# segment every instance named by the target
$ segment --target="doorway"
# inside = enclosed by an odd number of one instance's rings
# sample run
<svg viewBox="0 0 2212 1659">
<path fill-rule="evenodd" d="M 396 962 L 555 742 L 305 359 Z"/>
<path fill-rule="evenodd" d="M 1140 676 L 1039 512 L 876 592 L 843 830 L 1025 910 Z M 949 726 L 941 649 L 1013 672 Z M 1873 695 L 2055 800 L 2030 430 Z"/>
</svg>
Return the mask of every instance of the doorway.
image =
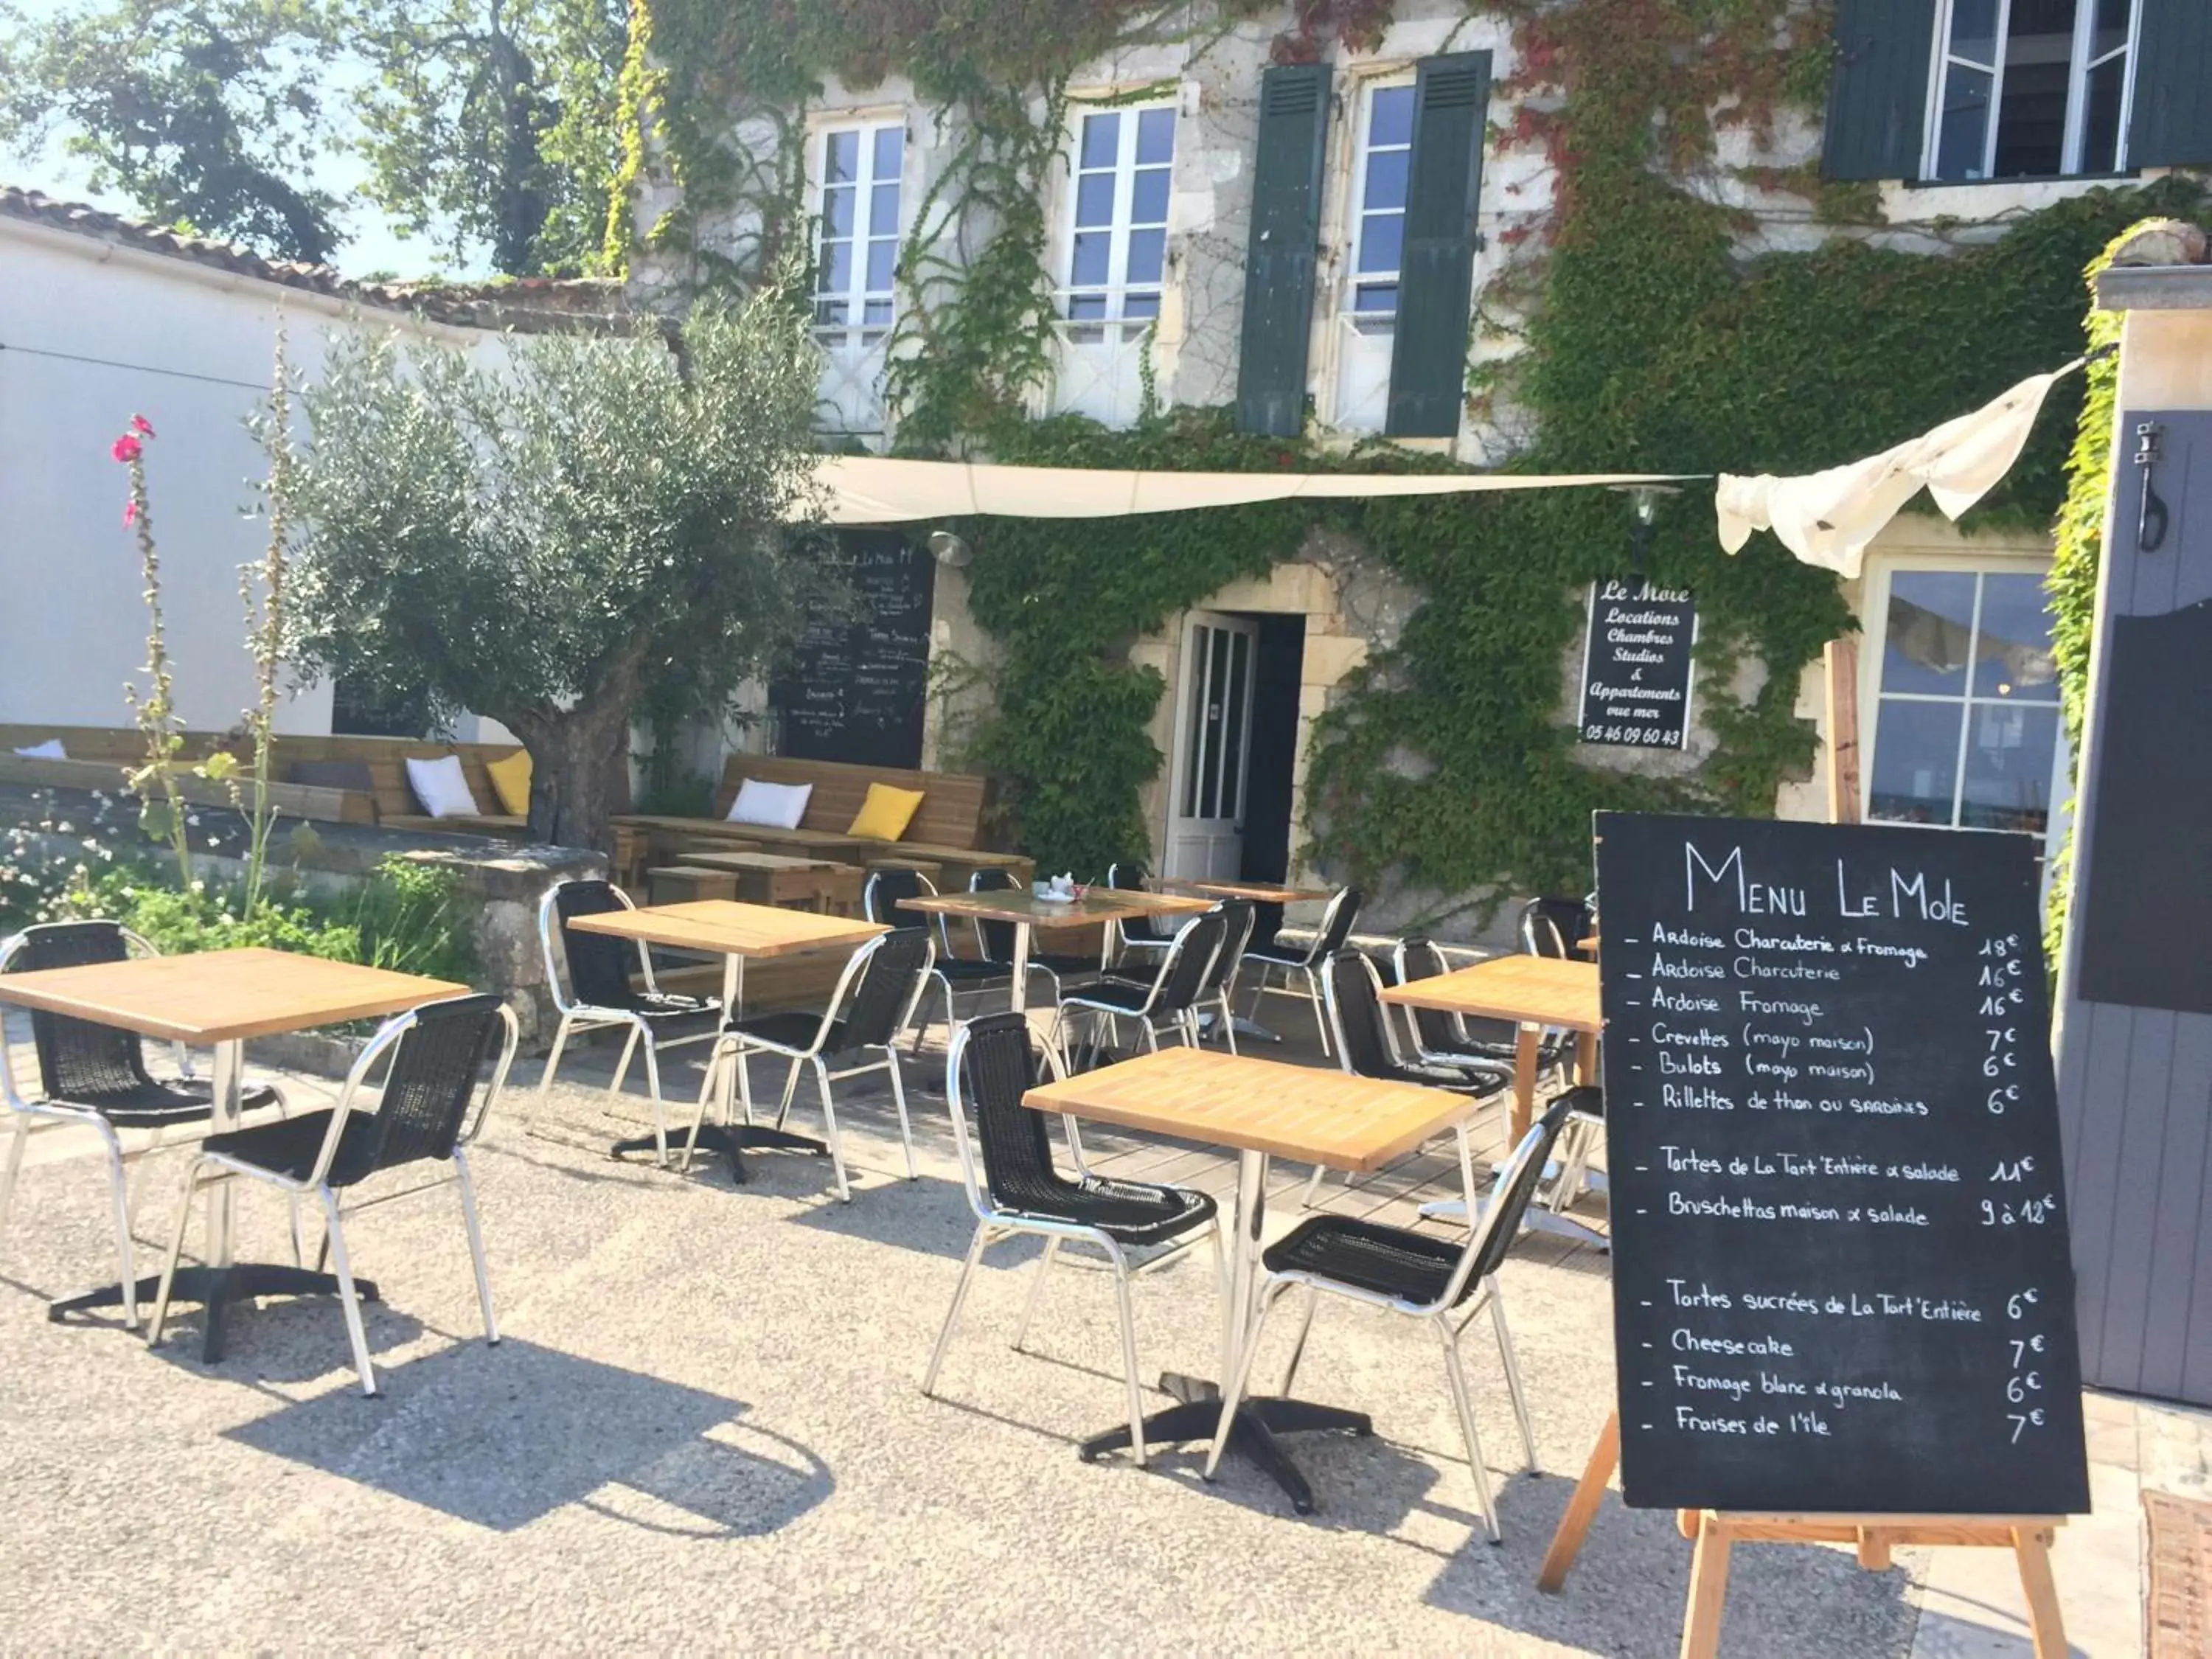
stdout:
<svg viewBox="0 0 2212 1659">
<path fill-rule="evenodd" d="M 1194 880 L 1283 879 L 1287 873 L 1291 793 L 1304 629 L 1304 616 L 1192 612 L 1186 620 L 1173 771 L 1162 872 L 1168 877 Z"/>
</svg>

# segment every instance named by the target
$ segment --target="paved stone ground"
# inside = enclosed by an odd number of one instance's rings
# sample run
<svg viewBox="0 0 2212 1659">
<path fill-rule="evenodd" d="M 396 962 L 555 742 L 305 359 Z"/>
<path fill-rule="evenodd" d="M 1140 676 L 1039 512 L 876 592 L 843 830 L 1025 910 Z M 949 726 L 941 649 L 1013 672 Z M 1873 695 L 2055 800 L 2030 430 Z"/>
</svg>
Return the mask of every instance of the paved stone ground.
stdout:
<svg viewBox="0 0 2212 1659">
<path fill-rule="evenodd" d="M 1494 1350 L 1470 1332 L 1469 1367 L 1507 1540 L 1486 1546 L 1431 1337 L 1401 1321 L 1325 1308 L 1301 1374 L 1301 1392 L 1371 1411 L 1375 1437 L 1304 1437 L 1293 1444 L 1322 1508 L 1302 1520 L 1248 1467 L 1201 1484 L 1199 1449 L 1085 1466 L 1073 1443 L 1119 1419 L 1122 1399 L 1110 1282 L 1097 1272 L 1058 1272 L 1024 1354 L 1009 1348 L 1036 1247 L 1008 1243 L 988 1256 L 933 1401 L 917 1386 L 970 1233 L 933 1043 L 912 1074 L 922 1178 L 905 1182 L 886 1096 L 858 1090 L 844 1115 L 855 1200 L 836 1203 L 822 1160 L 762 1155 L 744 1189 L 704 1165 L 687 1177 L 608 1161 L 605 1093 L 608 1051 L 592 1050 L 542 1103 L 523 1067 L 476 1161 L 504 1343 L 483 1346 L 455 1198 L 441 1188 L 363 1212 L 347 1226 L 357 1271 L 383 1286 L 368 1323 L 386 1397 L 355 1393 L 341 1317 L 329 1303 L 274 1304 L 234 1316 L 229 1357 L 210 1370 L 197 1360 L 198 1310 L 184 1308 L 158 1350 L 108 1324 L 50 1325 L 43 1301 L 102 1278 L 111 1261 L 100 1163 L 69 1135 L 36 1146 L 0 1251 L 0 1471 L 15 1547 L 0 1569 L 0 1631 L 23 1648 L 749 1648 L 1094 1651 L 1351 1650 L 1667 1656 L 1677 1642 L 1689 1557 L 1668 1515 L 1606 1506 L 1563 1596 L 1534 1589 L 1537 1564 L 1611 1398 L 1606 1260 L 1554 1238 L 1525 1240 L 1503 1276 L 1549 1475 L 1526 1480 Z M 2022 1652 L 2007 1559 L 1959 1568 L 1969 1552 L 1910 1552 L 1879 1575 L 1826 1548 L 1740 1550 L 1724 1641 L 1730 1655 L 1989 1655 Z M 2100 1516 L 2069 1529 L 2057 1571 L 2079 1650 L 2139 1650 L 2136 1490 L 2204 1478 L 2202 1418 L 2093 1401 Z M 1140 1277 L 1135 1300 L 1144 1367 L 1212 1374 L 1218 1319 L 1204 1253 Z M 1456 1184 L 1455 1165 L 1436 1157 L 1323 1192 L 1326 1204 L 1398 1220 Z M 1095 1164 L 1227 1191 L 1234 1166 L 1206 1150 L 1093 1134 Z M 243 1253 L 288 1261 L 283 1210 L 267 1193 L 240 1193 Z M 181 1162 L 150 1160 L 137 1231 L 167 1238 Z M 1279 1169 L 1273 1224 L 1285 1225 L 1307 1172 Z M 1272 1334 L 1262 1375 L 1278 1375 L 1288 1333 Z M 329 1085 L 290 1079 L 300 1103 L 327 1098 Z M 696 1088 L 696 1069 L 671 1067 L 673 1092 Z M 614 1104 L 632 1122 L 646 1109 L 635 1091 Z"/>
</svg>

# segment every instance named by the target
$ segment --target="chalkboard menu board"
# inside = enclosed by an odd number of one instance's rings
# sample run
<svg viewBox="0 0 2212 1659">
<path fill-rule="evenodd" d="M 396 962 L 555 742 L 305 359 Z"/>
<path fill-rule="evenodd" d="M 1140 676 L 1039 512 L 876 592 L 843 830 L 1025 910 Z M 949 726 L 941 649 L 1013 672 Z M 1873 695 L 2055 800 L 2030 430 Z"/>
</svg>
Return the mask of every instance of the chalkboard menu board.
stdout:
<svg viewBox="0 0 2212 1659">
<path fill-rule="evenodd" d="M 1686 748 L 1697 618 L 1693 600 L 1686 591 L 1656 589 L 1641 577 L 1601 580 L 1592 587 L 1578 719 L 1578 736 L 1583 743 L 1619 746 Z"/>
<path fill-rule="evenodd" d="M 2087 1493 L 2069 1253 L 2032 850 L 2026 838 L 1944 830 L 1601 813 L 1596 816 L 1606 1097 L 1624 1495 L 1630 1505 L 1774 1511 L 2056 1514 L 2086 1510 Z"/>
<path fill-rule="evenodd" d="M 830 553 L 858 602 L 856 614 L 825 614 L 812 619 L 800 641 L 793 669 L 771 687 L 771 703 L 781 720 L 778 753 L 791 757 L 906 769 L 921 765 L 934 574 L 932 556 L 896 532 L 840 532 Z"/>
</svg>

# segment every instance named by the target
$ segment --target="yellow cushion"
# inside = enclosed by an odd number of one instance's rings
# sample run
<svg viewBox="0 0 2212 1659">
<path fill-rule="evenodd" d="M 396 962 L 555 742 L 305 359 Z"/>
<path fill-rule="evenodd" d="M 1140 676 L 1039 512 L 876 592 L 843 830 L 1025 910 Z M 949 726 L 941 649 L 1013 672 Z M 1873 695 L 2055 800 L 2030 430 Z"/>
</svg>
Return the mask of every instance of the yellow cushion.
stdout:
<svg viewBox="0 0 2212 1659">
<path fill-rule="evenodd" d="M 875 782 L 871 784 L 862 807 L 846 832 L 856 837 L 896 842 L 904 833 L 924 798 L 924 792 L 905 790 Z"/>
<path fill-rule="evenodd" d="M 531 756 L 526 750 L 520 750 L 506 758 L 487 763 L 486 769 L 503 812 L 510 816 L 528 816 L 532 769 Z"/>
</svg>

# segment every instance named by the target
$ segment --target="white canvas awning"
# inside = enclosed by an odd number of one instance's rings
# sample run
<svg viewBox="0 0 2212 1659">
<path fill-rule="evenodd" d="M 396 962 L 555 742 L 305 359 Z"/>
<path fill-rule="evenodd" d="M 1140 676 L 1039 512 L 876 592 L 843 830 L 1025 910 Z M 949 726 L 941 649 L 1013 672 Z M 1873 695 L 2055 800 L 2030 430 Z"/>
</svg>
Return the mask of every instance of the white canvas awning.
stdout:
<svg viewBox="0 0 2212 1659">
<path fill-rule="evenodd" d="M 1161 471 L 1061 468 L 842 456 L 823 458 L 816 475 L 826 495 L 824 517 L 832 525 L 865 525 L 937 521 L 977 514 L 1074 519 L 1190 510 L 1279 500 L 1407 496 L 1679 482 L 1675 475 L 1630 474 L 1556 475 L 1461 473 L 1389 476 L 1329 473 Z"/>
<path fill-rule="evenodd" d="M 1923 486 L 1942 511 L 1954 520 L 1998 483 L 2015 463 L 2051 386 L 2086 359 L 2024 380 L 1987 404 L 1879 454 L 1815 474 L 1793 477 L 1720 475 L 1715 495 L 1720 540 L 1729 553 L 1738 552 L 1755 530 L 1771 529 L 1800 560 L 1856 578 L 1866 546 Z"/>
</svg>

